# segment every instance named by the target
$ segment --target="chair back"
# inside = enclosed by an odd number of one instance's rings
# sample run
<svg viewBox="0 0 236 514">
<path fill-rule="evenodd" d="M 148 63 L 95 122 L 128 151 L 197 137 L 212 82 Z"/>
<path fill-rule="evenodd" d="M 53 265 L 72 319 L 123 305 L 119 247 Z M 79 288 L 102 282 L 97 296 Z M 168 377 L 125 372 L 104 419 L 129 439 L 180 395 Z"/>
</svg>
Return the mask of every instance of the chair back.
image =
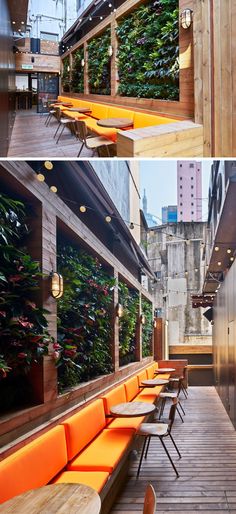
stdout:
<svg viewBox="0 0 236 514">
<path fill-rule="evenodd" d="M 156 495 L 153 486 L 150 484 L 148 484 L 146 488 L 145 497 L 144 503 L 143 514 L 155 514 L 156 506 Z"/>
<path fill-rule="evenodd" d="M 76 120 L 75 125 L 75 127 L 76 135 L 81 142 L 84 143 L 86 142 L 87 134 L 87 128 L 85 122 L 84 122 L 80 120 Z"/>
<path fill-rule="evenodd" d="M 60 108 L 56 106 L 54 108 L 56 112 L 55 111 L 55 115 L 58 121 L 60 121 L 61 117 L 62 117 L 62 113 Z"/>
<path fill-rule="evenodd" d="M 170 406 L 169 417 L 169 425 L 168 430 L 170 434 L 175 418 L 176 410 L 177 409 L 178 401 L 179 401 L 177 397 L 175 398 L 173 398 L 171 408 Z"/>
</svg>

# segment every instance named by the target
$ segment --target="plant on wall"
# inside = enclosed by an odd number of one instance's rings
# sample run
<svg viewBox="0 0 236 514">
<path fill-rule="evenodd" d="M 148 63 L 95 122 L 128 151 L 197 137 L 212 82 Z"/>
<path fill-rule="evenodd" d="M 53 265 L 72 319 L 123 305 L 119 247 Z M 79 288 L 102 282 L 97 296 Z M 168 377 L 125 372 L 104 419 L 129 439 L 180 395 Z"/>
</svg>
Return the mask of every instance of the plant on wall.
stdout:
<svg viewBox="0 0 236 514">
<path fill-rule="evenodd" d="M 48 346 L 51 340 L 47 330 L 47 321 L 45 317 L 46 312 L 38 305 L 35 299 L 35 294 L 39 288 L 42 275 L 39 268 L 39 264 L 32 259 L 25 249 L 25 241 L 28 234 L 28 228 L 25 223 L 25 211 L 22 203 L 12 199 L 5 195 L 0 193 L 0 316 L 0 378 L 5 379 L 1 381 L 1 396 L 2 404 L 9 408 L 17 403 L 21 392 L 16 377 L 27 375 L 33 362 L 40 362 L 43 355 L 48 353 Z M 29 391 L 25 391 L 26 397 Z"/>
<path fill-rule="evenodd" d="M 178 39 L 179 33 L 178 16 L 179 12 L 178 8 L 179 0 L 152 0 L 154 1 L 142 5 L 124 17 L 119 23 L 117 30 L 117 34 L 119 43 L 118 52 L 119 87 L 117 92 L 122 96 L 127 96 L 173 100 L 178 100 L 179 96 L 179 44 Z"/>
<path fill-rule="evenodd" d="M 69 57 L 68 55 L 63 61 L 63 70 L 61 82 L 63 87 L 63 91 L 65 92 L 69 92 L 70 90 L 70 75 L 69 68 L 70 64 Z"/>
<path fill-rule="evenodd" d="M 127 364 L 136 360 L 135 349 L 136 351 L 136 330 L 138 313 L 139 297 L 137 291 L 129 289 L 123 282 L 119 282 L 119 302 L 123 307 L 123 315 L 119 319 L 119 357 L 121 366 Z"/>
<path fill-rule="evenodd" d="M 73 55 L 73 65 L 72 69 L 71 88 L 72 92 L 79 93 L 83 93 L 84 91 L 84 68 L 81 63 L 83 58 L 84 58 L 84 49 L 82 45 Z"/>
<path fill-rule="evenodd" d="M 91 379 L 97 376 L 107 374 L 112 371 L 111 341 L 112 332 L 111 319 L 111 311 L 112 293 L 115 283 L 97 259 L 78 248 L 62 244 L 58 251 L 58 270 L 63 275 L 65 287 L 63 296 L 58 302 L 58 341 L 54 346 L 58 369 L 59 392 L 61 392 L 66 388 Z"/>
<path fill-rule="evenodd" d="M 146 357 L 152 355 L 152 343 L 153 327 L 153 323 L 152 304 L 147 300 L 143 298 L 142 299 L 142 313 L 145 317 L 145 324 L 142 325 L 142 357 Z"/>
<path fill-rule="evenodd" d="M 110 76 L 110 57 L 108 52 L 111 41 L 111 36 L 110 29 L 108 29 L 99 36 L 92 39 L 88 44 L 88 67 L 89 89 L 90 93 L 97 94 L 102 94 L 107 95 L 111 93 Z"/>
</svg>

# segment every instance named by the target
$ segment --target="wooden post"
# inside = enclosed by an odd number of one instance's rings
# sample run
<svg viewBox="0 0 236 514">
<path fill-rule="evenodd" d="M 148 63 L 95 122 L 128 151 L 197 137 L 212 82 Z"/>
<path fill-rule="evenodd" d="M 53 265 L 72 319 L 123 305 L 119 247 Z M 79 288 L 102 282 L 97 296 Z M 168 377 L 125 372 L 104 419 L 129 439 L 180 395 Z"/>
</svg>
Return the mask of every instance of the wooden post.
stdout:
<svg viewBox="0 0 236 514">
<path fill-rule="evenodd" d="M 113 327 L 112 348 L 112 357 L 114 369 L 115 372 L 119 370 L 119 319 L 117 315 L 116 314 L 116 308 L 119 301 L 119 294 L 117 284 L 118 286 L 118 271 L 114 269 L 114 275 L 113 275 L 116 280 L 116 287 L 114 288 L 113 295 Z"/>
<path fill-rule="evenodd" d="M 88 41 L 84 42 L 84 58 L 85 62 L 84 69 L 84 94 L 89 94 L 89 87 L 88 66 L 88 46 L 87 42 Z"/>
<path fill-rule="evenodd" d="M 163 322 L 162 318 L 155 318 L 156 322 L 156 326 L 154 329 L 154 360 L 159 360 L 164 358 L 163 343 Z"/>
<path fill-rule="evenodd" d="M 114 15 L 110 25 L 111 31 L 111 42 L 113 53 L 111 59 L 111 96 L 115 96 L 117 94 L 118 84 L 117 79 L 118 81 L 118 70 L 116 57 L 117 57 L 118 44 L 116 32 L 117 22 Z"/>
</svg>

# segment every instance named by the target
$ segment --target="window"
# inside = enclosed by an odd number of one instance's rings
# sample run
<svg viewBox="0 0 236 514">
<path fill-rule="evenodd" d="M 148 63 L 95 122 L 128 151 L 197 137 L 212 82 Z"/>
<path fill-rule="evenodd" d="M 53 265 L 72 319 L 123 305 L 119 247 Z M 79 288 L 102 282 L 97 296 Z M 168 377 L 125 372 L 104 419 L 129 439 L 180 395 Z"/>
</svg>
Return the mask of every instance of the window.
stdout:
<svg viewBox="0 0 236 514">
<path fill-rule="evenodd" d="M 183 213 L 183 211 L 180 211 L 181 216 Z"/>
<path fill-rule="evenodd" d="M 192 201 L 191 206 L 194 206 L 194 203 Z"/>
<path fill-rule="evenodd" d="M 40 32 L 40 39 L 43 40 L 58 42 L 59 38 L 58 34 L 44 32 Z"/>
<path fill-rule="evenodd" d="M 180 164 L 180 168 L 182 168 L 182 164 Z"/>
<path fill-rule="evenodd" d="M 182 185 L 180 185 L 180 189 L 182 189 Z"/>
<path fill-rule="evenodd" d="M 195 186 L 191 185 L 191 189 L 194 189 L 194 187 Z"/>
<path fill-rule="evenodd" d="M 191 195 L 192 199 L 194 196 L 192 193 Z"/>
<path fill-rule="evenodd" d="M 190 163 L 189 166 L 189 168 L 194 168 L 194 163 Z"/>
<path fill-rule="evenodd" d="M 182 196 L 182 192 L 180 195 L 181 199 L 183 195 Z"/>
<path fill-rule="evenodd" d="M 155 271 L 154 273 L 157 279 L 161 279 L 161 271 Z"/>
<path fill-rule="evenodd" d="M 194 211 L 191 211 L 192 216 L 194 213 Z"/>
<path fill-rule="evenodd" d="M 182 180 L 182 176 L 181 175 L 180 180 Z"/>
<path fill-rule="evenodd" d="M 180 206 L 182 206 L 183 205 L 181 201 Z"/>
<path fill-rule="evenodd" d="M 191 177 L 191 180 L 195 179 L 193 178 L 195 177 Z"/>
</svg>

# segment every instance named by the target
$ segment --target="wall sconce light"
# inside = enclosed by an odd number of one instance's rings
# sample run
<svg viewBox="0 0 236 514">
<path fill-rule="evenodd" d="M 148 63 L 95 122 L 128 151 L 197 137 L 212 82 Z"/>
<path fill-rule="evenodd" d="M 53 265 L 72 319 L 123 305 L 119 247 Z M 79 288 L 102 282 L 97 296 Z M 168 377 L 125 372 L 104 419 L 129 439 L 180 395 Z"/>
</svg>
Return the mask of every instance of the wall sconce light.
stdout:
<svg viewBox="0 0 236 514">
<path fill-rule="evenodd" d="M 153 328 L 156 328 L 157 327 L 157 323 L 155 318 L 153 321 Z"/>
<path fill-rule="evenodd" d="M 62 297 L 64 291 L 63 284 L 63 279 L 62 275 L 57 272 L 53 272 L 53 270 L 50 275 L 51 281 L 51 294 L 53 298 L 58 299 L 61 297 Z"/>
<path fill-rule="evenodd" d="M 81 66 L 84 67 L 85 66 L 85 62 L 84 57 L 81 61 Z"/>
<path fill-rule="evenodd" d="M 111 45 L 109 45 L 108 50 L 108 55 L 111 57 L 113 54 L 113 49 Z"/>
<path fill-rule="evenodd" d="M 145 324 L 146 320 L 145 316 L 146 315 L 142 314 L 140 316 L 140 322 L 143 326 Z"/>
<path fill-rule="evenodd" d="M 68 64 L 67 68 L 67 71 L 70 72 L 70 66 Z"/>
<path fill-rule="evenodd" d="M 124 312 L 123 305 L 119 303 L 118 303 L 116 307 L 116 314 L 118 318 L 121 318 L 123 315 L 123 310 Z"/>
<path fill-rule="evenodd" d="M 191 26 L 193 19 L 193 12 L 191 9 L 187 8 L 183 10 L 180 16 L 180 20 L 182 28 L 185 29 L 191 28 L 189 27 Z"/>
</svg>

